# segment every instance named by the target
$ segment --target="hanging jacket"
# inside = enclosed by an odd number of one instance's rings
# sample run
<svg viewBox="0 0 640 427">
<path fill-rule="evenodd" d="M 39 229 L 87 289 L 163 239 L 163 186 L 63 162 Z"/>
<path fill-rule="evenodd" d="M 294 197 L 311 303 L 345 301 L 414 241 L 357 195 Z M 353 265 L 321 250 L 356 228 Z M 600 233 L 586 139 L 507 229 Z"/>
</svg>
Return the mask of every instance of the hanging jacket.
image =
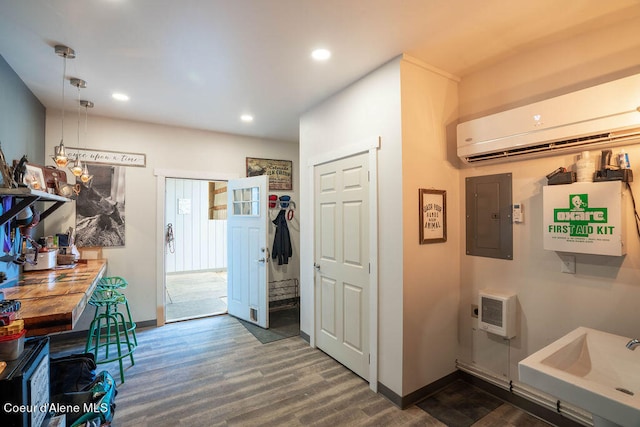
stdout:
<svg viewBox="0 0 640 427">
<path fill-rule="evenodd" d="M 290 238 L 290 234 L 288 229 L 286 217 L 284 209 L 281 209 L 275 220 L 272 221 L 276 228 L 272 252 L 272 259 L 278 259 L 278 265 L 288 264 L 288 258 L 292 256 L 292 248 Z"/>
</svg>

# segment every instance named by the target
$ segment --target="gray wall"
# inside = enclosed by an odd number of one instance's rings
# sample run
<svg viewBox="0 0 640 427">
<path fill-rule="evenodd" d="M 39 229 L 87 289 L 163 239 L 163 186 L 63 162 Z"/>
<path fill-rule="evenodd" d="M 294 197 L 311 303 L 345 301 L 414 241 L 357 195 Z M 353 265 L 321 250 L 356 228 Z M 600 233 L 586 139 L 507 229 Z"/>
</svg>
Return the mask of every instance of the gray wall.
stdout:
<svg viewBox="0 0 640 427">
<path fill-rule="evenodd" d="M 14 159 L 18 159 L 26 153 L 31 163 L 44 164 L 45 128 L 45 108 L 27 87 L 4 59 L 0 55 L 0 140 L 5 157 L 9 163 Z"/>
<path fill-rule="evenodd" d="M 44 160 L 45 132 L 45 108 L 26 86 L 1 55 L 0 57 L 0 142 L 6 161 L 10 166 L 13 159 L 19 159 L 26 153 L 31 163 L 43 164 Z M 0 262 L 0 271 L 5 272 L 9 281 L 17 280 L 18 268 L 16 264 Z"/>
</svg>

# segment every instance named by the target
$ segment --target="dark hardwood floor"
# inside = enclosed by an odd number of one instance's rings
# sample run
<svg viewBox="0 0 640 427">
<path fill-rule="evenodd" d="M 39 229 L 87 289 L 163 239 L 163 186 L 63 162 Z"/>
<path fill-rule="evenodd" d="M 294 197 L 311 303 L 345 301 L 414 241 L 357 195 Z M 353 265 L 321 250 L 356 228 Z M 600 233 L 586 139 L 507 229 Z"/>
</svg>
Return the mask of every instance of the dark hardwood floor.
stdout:
<svg viewBox="0 0 640 427">
<path fill-rule="evenodd" d="M 352 426 L 445 426 L 416 405 L 401 411 L 385 398 L 371 391 L 367 383 L 319 350 L 313 349 L 299 337 L 288 338 L 263 345 L 233 317 L 223 315 L 169 324 L 160 328 L 151 328 L 138 331 L 138 347 L 135 352 L 135 366 L 126 363 L 125 383 L 119 384 L 113 427 L 216 426 Z M 517 426 L 527 416 L 527 425 L 545 425 L 510 405 L 504 403 L 474 425 Z M 51 355 L 55 357 L 84 351 L 84 340 L 70 340 L 57 337 L 51 343 Z M 98 371 L 108 369 L 119 383 L 117 363 L 98 365 Z"/>
</svg>

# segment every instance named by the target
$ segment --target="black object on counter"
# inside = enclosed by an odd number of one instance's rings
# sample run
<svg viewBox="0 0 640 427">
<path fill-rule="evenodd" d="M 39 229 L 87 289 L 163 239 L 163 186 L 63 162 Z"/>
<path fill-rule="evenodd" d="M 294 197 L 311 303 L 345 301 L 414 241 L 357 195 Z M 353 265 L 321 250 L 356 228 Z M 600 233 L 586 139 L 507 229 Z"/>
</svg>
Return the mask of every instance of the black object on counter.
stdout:
<svg viewBox="0 0 640 427">
<path fill-rule="evenodd" d="M 548 178 L 548 185 L 570 184 L 577 181 L 577 172 L 569 171 L 565 172 L 557 173 Z"/>
</svg>

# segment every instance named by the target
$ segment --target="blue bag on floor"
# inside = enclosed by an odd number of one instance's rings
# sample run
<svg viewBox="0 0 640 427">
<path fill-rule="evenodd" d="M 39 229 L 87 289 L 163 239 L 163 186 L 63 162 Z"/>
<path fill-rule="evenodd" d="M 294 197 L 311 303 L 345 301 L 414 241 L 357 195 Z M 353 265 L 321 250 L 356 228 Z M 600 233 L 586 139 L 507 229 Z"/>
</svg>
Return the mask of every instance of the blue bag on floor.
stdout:
<svg viewBox="0 0 640 427">
<path fill-rule="evenodd" d="M 115 408 L 115 397 L 117 394 L 116 384 L 114 379 L 108 371 L 102 371 L 97 375 L 95 380 L 81 391 L 64 393 L 51 398 L 53 402 L 59 403 L 68 407 L 77 407 L 81 410 L 77 413 L 66 412 L 67 427 L 91 427 L 108 426 L 113 419 Z"/>
<path fill-rule="evenodd" d="M 99 426 L 110 425 L 114 415 L 115 407 L 115 397 L 117 393 L 115 381 L 108 371 L 102 371 L 97 377 L 93 385 L 88 391 L 91 395 L 90 401 L 89 405 L 91 409 L 75 421 L 71 427 L 90 426 Z"/>
</svg>

